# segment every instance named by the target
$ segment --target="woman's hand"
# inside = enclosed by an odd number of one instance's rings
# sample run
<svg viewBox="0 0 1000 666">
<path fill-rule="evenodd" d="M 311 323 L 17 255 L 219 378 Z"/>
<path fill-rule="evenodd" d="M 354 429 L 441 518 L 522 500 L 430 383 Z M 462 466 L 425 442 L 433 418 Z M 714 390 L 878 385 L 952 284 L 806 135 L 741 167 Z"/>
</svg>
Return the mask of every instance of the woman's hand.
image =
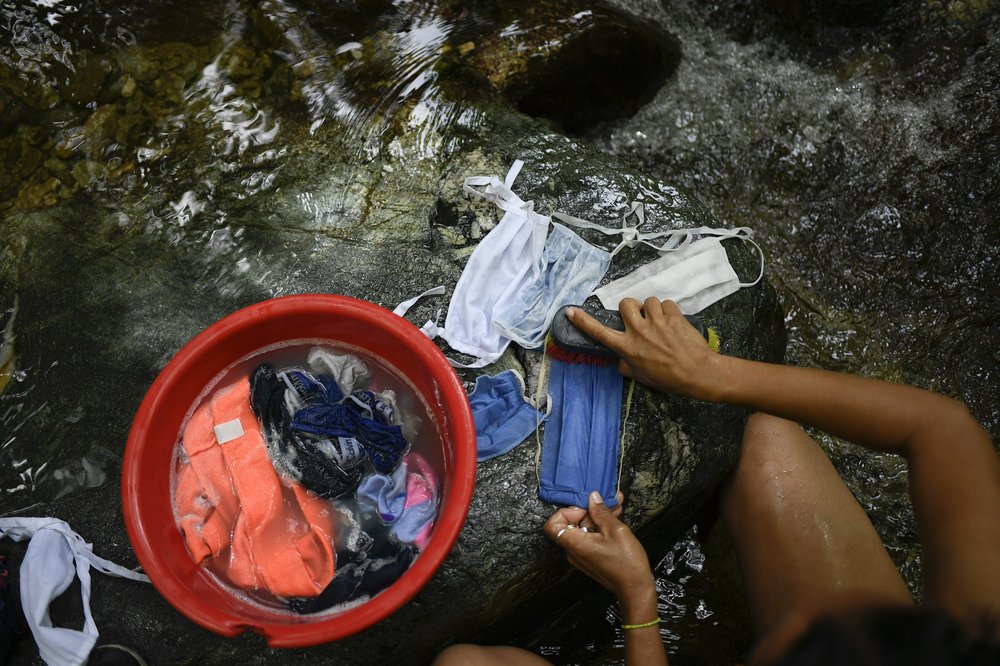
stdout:
<svg viewBox="0 0 1000 666">
<path fill-rule="evenodd" d="M 656 593 L 652 573 L 645 550 L 628 527 L 618 519 L 621 503 L 614 512 L 604 504 L 598 492 L 590 494 L 588 509 L 573 507 L 558 509 L 544 525 L 545 534 L 566 551 L 569 563 L 595 580 L 617 597 L 623 605 L 623 614 L 627 612 L 627 607 L 648 604 L 650 593 L 655 606 Z"/>
<path fill-rule="evenodd" d="M 631 298 L 623 299 L 618 307 L 626 330 L 621 332 L 608 328 L 578 308 L 572 308 L 566 313 L 571 322 L 585 334 L 615 351 L 621 357 L 620 370 L 623 375 L 631 377 L 652 388 L 707 400 L 714 400 L 722 371 L 720 362 L 724 357 L 712 350 L 699 332 L 685 319 L 677 305 L 671 301 L 661 301 L 651 297 L 642 304 Z"/>
</svg>

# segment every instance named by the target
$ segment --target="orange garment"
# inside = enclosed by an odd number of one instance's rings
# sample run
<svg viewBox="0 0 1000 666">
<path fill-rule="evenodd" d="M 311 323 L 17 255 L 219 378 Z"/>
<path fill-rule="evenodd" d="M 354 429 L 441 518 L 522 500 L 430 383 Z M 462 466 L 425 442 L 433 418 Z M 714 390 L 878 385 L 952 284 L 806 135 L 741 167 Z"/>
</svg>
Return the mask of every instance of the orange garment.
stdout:
<svg viewBox="0 0 1000 666">
<path fill-rule="evenodd" d="M 234 383 L 219 389 L 195 411 L 184 430 L 182 444 L 191 463 L 179 471 L 175 497 L 179 524 L 193 558 L 199 563 L 228 552 L 228 561 L 222 572 L 235 585 L 248 589 L 260 589 L 282 597 L 305 597 L 318 595 L 333 579 L 335 563 L 333 511 L 325 500 L 309 495 L 301 485 L 278 476 L 269 458 L 259 424 L 251 409 L 249 378 L 245 376 Z"/>
<path fill-rule="evenodd" d="M 210 405 L 206 400 L 194 413 L 182 434 L 182 443 L 191 463 L 179 471 L 175 500 L 178 509 L 179 523 L 190 551 L 198 564 L 210 557 L 219 557 L 231 544 L 233 526 L 240 507 L 232 485 L 230 474 L 214 434 L 214 425 Z"/>
</svg>

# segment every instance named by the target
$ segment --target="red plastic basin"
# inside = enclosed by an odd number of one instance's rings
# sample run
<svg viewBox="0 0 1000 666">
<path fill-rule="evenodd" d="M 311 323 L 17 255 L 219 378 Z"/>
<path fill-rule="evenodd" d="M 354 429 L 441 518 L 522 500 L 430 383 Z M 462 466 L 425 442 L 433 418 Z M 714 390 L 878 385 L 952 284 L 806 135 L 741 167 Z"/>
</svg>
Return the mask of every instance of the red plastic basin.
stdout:
<svg viewBox="0 0 1000 666">
<path fill-rule="evenodd" d="M 464 523 L 473 491 L 476 459 L 475 430 L 464 389 L 442 352 L 412 324 L 381 307 L 365 301 L 334 295 L 296 295 L 266 301 L 235 312 L 206 329 L 183 347 L 158 376 L 143 399 L 130 431 L 122 468 L 122 499 L 126 529 L 139 561 L 157 590 L 184 616 L 206 628 L 230 638 L 250 629 L 262 635 L 271 647 L 302 647 L 338 640 L 373 625 L 399 609 L 427 583 L 452 548 Z M 225 589 L 204 568 L 193 562 L 174 519 L 170 481 L 174 453 L 182 423 L 196 397 L 220 371 L 258 349 L 288 340 L 313 338 L 334 340 L 366 350 L 386 361 L 408 380 L 425 399 L 443 441 L 444 474 L 441 483 L 441 507 L 431 540 L 407 572 L 393 585 L 368 602 L 335 615 L 300 616 L 274 611 L 242 600 Z"/>
</svg>

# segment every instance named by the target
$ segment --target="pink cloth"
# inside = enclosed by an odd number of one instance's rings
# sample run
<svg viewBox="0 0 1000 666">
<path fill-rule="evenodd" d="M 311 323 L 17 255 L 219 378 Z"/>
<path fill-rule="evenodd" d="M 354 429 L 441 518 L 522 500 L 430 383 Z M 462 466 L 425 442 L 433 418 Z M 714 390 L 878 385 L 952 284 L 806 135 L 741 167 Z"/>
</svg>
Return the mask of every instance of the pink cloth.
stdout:
<svg viewBox="0 0 1000 666">
<path fill-rule="evenodd" d="M 438 493 L 436 477 L 431 467 L 423 457 L 416 453 L 410 453 L 404 460 L 408 470 L 406 498 L 403 513 L 392 531 L 400 540 L 413 543 L 422 550 L 429 541 L 437 517 Z"/>
</svg>

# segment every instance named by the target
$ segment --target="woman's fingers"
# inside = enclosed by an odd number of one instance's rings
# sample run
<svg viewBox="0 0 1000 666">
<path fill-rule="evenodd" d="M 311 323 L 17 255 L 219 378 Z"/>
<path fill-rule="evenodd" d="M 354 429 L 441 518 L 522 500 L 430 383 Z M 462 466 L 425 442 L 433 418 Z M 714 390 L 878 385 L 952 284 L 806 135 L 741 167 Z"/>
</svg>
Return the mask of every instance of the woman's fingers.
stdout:
<svg viewBox="0 0 1000 666">
<path fill-rule="evenodd" d="M 661 302 L 660 311 L 667 316 L 684 316 L 676 302 L 669 300 L 665 300 Z"/>
<path fill-rule="evenodd" d="M 597 525 L 588 512 L 579 522 L 579 526 L 582 528 L 586 528 L 588 532 L 595 532 L 599 529 Z M 617 506 L 610 510 L 612 515 L 619 519 L 623 509 L 624 495 L 619 491 L 616 495 L 618 502 Z"/>
<path fill-rule="evenodd" d="M 546 522 L 543 528 L 544 533 L 552 540 L 558 543 L 560 538 L 569 530 L 578 529 L 580 521 L 586 516 L 587 512 L 585 509 L 578 507 L 564 507 L 557 510 Z"/>
<path fill-rule="evenodd" d="M 654 297 L 650 297 L 644 302 L 643 307 L 645 318 L 652 322 L 656 322 L 662 319 L 665 312 L 662 304 L 660 300 Z"/>
<path fill-rule="evenodd" d="M 580 517 L 579 526 L 549 520 L 553 527 L 560 525 L 555 541 L 565 550 L 570 565 L 586 574 L 619 597 L 637 586 L 651 584 L 651 573 L 645 552 L 633 534 L 617 517 L 623 497 L 619 493 L 619 507 L 610 510 L 600 498 L 600 494 L 595 492 L 589 498 L 586 515 Z M 596 529 L 590 529 L 588 521 L 592 521 Z"/>
<path fill-rule="evenodd" d="M 607 507 L 598 491 L 592 491 L 589 498 L 588 514 L 599 529 L 608 529 L 620 521 L 612 514 L 611 510 Z"/>
<path fill-rule="evenodd" d="M 579 308 L 574 307 L 567 310 L 567 316 L 571 323 L 589 337 L 613 350 L 620 355 L 625 347 L 625 334 L 608 327 L 598 321 Z"/>
<path fill-rule="evenodd" d="M 644 318 L 643 307 L 637 300 L 630 298 L 625 298 L 619 304 L 619 312 L 625 325 L 626 333 L 631 328 L 641 324 Z"/>
</svg>

